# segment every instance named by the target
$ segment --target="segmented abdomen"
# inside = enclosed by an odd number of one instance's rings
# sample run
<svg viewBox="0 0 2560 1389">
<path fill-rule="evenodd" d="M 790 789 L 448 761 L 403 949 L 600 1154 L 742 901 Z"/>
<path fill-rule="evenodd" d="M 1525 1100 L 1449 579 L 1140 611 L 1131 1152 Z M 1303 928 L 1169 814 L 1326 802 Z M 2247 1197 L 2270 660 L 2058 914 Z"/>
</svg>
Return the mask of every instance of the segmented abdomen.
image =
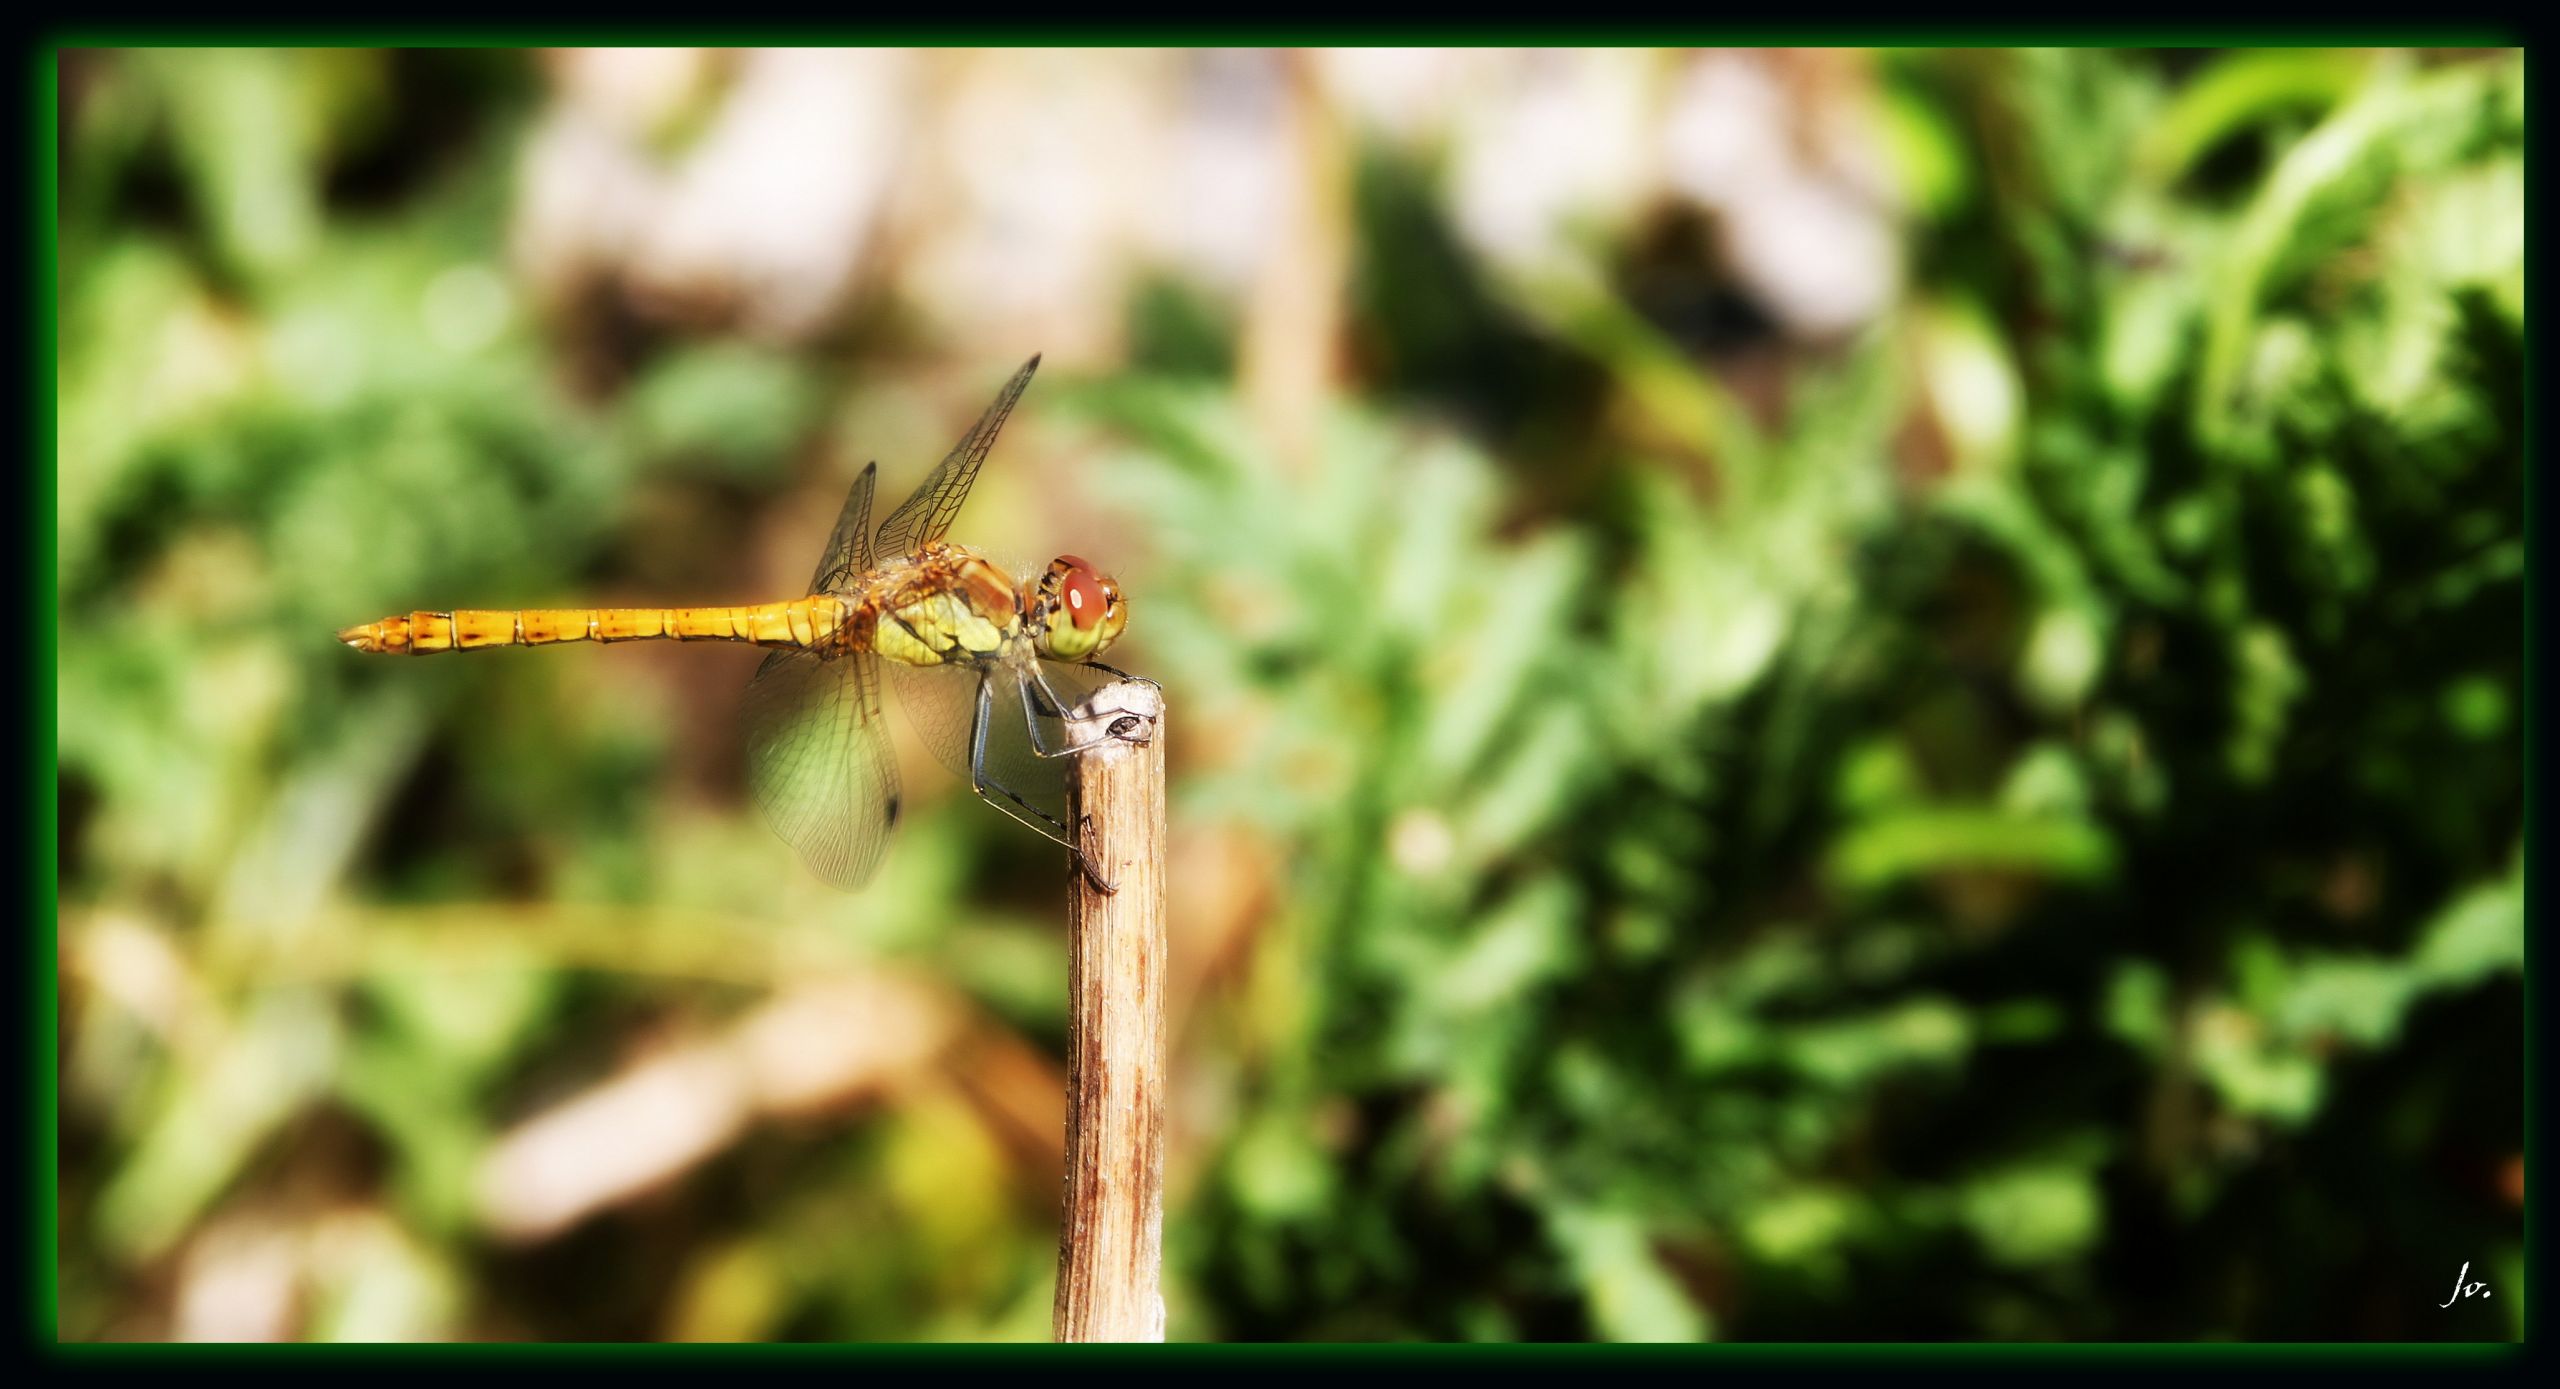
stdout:
<svg viewBox="0 0 2560 1389">
<path fill-rule="evenodd" d="M 419 611 L 341 630 L 340 640 L 360 651 L 393 654 L 431 654 L 445 651 L 583 641 L 680 640 L 738 641 L 768 647 L 821 649 L 840 644 L 846 636 L 846 604 L 830 594 L 760 605 L 717 607 Z"/>
</svg>

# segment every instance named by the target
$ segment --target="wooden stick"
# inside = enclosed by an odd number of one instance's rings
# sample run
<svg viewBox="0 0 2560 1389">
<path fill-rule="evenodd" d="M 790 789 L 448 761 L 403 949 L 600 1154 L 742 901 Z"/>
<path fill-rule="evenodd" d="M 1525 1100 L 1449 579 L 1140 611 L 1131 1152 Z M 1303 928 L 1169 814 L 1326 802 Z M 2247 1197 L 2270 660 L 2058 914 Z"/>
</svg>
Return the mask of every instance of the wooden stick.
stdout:
<svg viewBox="0 0 2560 1389">
<path fill-rule="evenodd" d="M 1165 1038 L 1164 720 L 1161 690 L 1151 682 L 1130 680 L 1104 688 L 1084 706 L 1093 713 L 1068 725 L 1075 742 L 1112 735 L 1074 761 L 1075 808 L 1092 874 L 1076 872 L 1072 906 L 1066 1168 L 1053 1332 L 1057 1342 L 1163 1341 L 1165 1313 L 1160 1290 L 1164 1128 Z M 1115 889 L 1106 895 L 1092 880 L 1095 873 Z"/>
</svg>

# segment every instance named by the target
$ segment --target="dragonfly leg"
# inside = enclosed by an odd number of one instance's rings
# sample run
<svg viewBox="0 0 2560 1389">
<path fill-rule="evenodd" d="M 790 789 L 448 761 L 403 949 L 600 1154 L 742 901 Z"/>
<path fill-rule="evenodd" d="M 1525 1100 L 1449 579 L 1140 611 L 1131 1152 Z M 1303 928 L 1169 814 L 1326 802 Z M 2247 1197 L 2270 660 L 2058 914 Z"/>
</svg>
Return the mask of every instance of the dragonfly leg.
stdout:
<svg viewBox="0 0 2560 1389">
<path fill-rule="evenodd" d="M 1067 826 L 1023 799 L 1020 795 L 990 778 L 986 770 L 986 746 L 993 715 L 991 688 L 986 678 L 979 681 L 971 738 L 970 764 L 972 789 L 982 800 L 1051 840 L 1069 849 L 1083 875 L 1103 895 L 1114 895 L 1117 888 L 1098 874 Z"/>
<path fill-rule="evenodd" d="M 1111 720 L 1103 732 L 1076 742 L 1053 744 L 1043 733 L 1040 720 L 1045 717 L 1063 722 L 1066 716 L 1065 702 L 1049 684 L 1046 672 L 1035 664 L 1032 669 L 1024 707 L 1029 734 L 1034 752 L 1044 758 L 1071 756 L 1112 741 L 1123 740 L 1136 729 L 1131 725 L 1147 716 L 1123 712 L 1123 717 Z M 1106 665 L 1100 668 L 1126 679 L 1135 679 Z"/>
</svg>

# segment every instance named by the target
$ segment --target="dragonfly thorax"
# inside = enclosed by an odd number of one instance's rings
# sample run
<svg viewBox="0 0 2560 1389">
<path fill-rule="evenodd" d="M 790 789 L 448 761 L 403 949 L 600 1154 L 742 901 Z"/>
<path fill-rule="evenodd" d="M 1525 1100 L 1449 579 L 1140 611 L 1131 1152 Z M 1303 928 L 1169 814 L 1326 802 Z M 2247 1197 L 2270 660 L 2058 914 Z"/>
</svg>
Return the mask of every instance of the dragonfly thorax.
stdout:
<svg viewBox="0 0 2560 1389">
<path fill-rule="evenodd" d="M 980 663 L 997 657 L 1023 634 L 1022 608 L 1014 581 L 995 563 L 960 546 L 935 544 L 916 554 L 908 564 L 885 571 L 863 605 L 871 619 L 871 649 L 884 657 L 914 666 Z"/>
</svg>

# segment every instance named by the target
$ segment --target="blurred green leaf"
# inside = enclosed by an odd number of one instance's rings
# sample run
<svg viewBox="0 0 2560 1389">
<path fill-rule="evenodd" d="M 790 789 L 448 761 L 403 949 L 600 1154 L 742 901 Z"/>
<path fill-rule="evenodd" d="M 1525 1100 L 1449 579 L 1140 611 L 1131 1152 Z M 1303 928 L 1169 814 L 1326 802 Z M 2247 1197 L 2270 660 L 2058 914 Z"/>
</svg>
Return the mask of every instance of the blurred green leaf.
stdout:
<svg viewBox="0 0 2560 1389">
<path fill-rule="evenodd" d="M 1698 1341 L 1708 1337 L 1709 1324 L 1646 1247 L 1643 1223 L 1625 1215 L 1595 1213 L 1558 1214 L 1554 1221 L 1555 1234 L 1587 1290 L 1594 1327 L 1603 1338 L 1615 1341 Z"/>
<path fill-rule="evenodd" d="M 802 358 L 739 344 L 714 344 L 674 352 L 656 361 L 633 385 L 625 408 L 633 448 L 643 456 L 664 459 L 680 471 L 761 481 L 777 475 L 792 462 L 793 448 L 807 437 L 819 418 L 826 399 L 815 369 Z"/>
<path fill-rule="evenodd" d="M 1994 869 L 2025 872 L 2067 881 L 2101 879 L 2115 870 L 2116 854 L 2113 842 L 2101 828 L 2085 822 L 2013 815 L 1986 809 L 1939 807 L 1883 814 L 1842 835 L 1831 854 L 1828 869 L 1844 888 L 1870 892 L 1915 876 L 1955 869 Z"/>
<path fill-rule="evenodd" d="M 2200 156 L 2244 130 L 2267 122 L 2271 116 L 2299 111 L 2321 114 L 2353 95 L 2369 77 L 2374 59 L 2363 53 L 2302 49 L 2241 52 L 2221 57 L 2178 94 L 2156 121 L 2141 146 L 2140 161 L 2150 178 L 2167 184 L 2184 176 Z"/>
<path fill-rule="evenodd" d="M 2104 1217 L 2098 1194 L 2085 1172 L 2067 1165 L 2026 1164 L 1978 1176 L 1964 1188 L 1962 1207 L 1965 1224 L 1993 1262 L 2006 1267 L 2027 1269 L 2053 1265 L 2078 1257 L 2101 1238 Z"/>
</svg>

